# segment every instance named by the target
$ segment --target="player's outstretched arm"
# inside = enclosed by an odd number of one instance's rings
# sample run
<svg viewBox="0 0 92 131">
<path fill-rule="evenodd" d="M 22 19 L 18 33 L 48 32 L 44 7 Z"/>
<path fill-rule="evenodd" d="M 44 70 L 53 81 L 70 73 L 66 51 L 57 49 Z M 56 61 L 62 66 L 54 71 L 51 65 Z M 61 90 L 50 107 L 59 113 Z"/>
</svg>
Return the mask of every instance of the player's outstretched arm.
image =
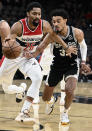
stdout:
<svg viewBox="0 0 92 131">
<path fill-rule="evenodd" d="M 43 32 L 46 33 L 44 34 L 49 33 L 52 41 L 55 42 L 56 42 L 62 45 L 65 50 L 68 46 L 61 38 L 62 37 L 58 37 L 60 36 L 56 34 L 53 30 L 50 24 L 48 24 L 50 23 L 44 20 L 43 21 Z"/>
<path fill-rule="evenodd" d="M 54 32 L 50 24 L 48 24 L 50 23 L 44 20 L 43 23 L 43 30 L 45 33 L 49 33 L 50 34 L 49 38 L 50 36 L 51 41 L 56 42 L 62 45 L 62 46 L 65 50 L 67 54 L 71 54 L 72 53 L 76 54 L 77 49 L 76 48 L 75 46 L 68 46 L 57 33 L 56 35 L 56 32 Z"/>
<path fill-rule="evenodd" d="M 70 53 L 74 53 L 75 54 L 77 50 L 76 47 L 72 46 L 68 46 L 61 38 L 62 37 L 58 37 L 60 36 L 56 34 L 52 29 L 50 25 L 47 21 L 44 20 L 43 23 L 43 30 L 44 34 L 47 34 L 43 40 L 37 48 L 35 53 L 33 53 L 34 58 L 35 57 L 41 53 L 42 53 L 44 49 L 48 46 L 48 44 L 55 42 L 56 42 L 62 45 L 66 52 L 67 53 L 72 54 Z"/>
</svg>

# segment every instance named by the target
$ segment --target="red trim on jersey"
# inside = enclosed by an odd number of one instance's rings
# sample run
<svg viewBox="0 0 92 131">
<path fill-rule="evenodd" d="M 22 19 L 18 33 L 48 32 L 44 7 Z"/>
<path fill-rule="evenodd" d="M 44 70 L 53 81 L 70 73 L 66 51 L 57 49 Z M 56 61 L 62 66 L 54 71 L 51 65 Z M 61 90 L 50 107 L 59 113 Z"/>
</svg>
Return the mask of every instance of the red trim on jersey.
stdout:
<svg viewBox="0 0 92 131">
<path fill-rule="evenodd" d="M 31 29 L 30 30 L 27 24 L 27 18 L 25 18 L 20 20 L 23 25 L 23 34 L 21 35 L 38 35 L 42 34 L 42 20 L 40 18 L 39 24 L 33 32 Z"/>
<path fill-rule="evenodd" d="M 4 55 L 0 61 L 0 68 L 2 64 L 5 58 L 5 57 Z"/>
</svg>

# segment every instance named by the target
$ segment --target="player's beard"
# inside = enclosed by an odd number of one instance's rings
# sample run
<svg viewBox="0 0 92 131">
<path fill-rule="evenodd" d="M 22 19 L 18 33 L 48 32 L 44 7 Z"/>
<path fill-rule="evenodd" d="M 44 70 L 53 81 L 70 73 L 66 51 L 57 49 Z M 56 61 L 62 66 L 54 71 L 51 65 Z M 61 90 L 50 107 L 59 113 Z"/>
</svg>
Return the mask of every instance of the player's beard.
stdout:
<svg viewBox="0 0 92 131">
<path fill-rule="evenodd" d="M 54 27 L 52 27 L 54 32 L 56 32 L 56 34 L 58 34 L 62 31 L 57 30 L 56 27 L 52 26 Z"/>
<path fill-rule="evenodd" d="M 39 22 L 39 19 L 36 19 L 34 21 L 33 19 L 33 24 L 34 26 L 38 26 Z M 35 21 L 37 20 L 38 22 Z"/>
</svg>

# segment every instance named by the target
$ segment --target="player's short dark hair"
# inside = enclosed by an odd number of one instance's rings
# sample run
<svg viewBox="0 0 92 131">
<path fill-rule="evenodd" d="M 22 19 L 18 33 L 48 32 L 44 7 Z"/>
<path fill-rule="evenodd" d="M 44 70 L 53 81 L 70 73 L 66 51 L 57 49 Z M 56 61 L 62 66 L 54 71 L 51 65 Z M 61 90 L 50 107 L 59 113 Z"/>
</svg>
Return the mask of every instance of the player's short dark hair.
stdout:
<svg viewBox="0 0 92 131">
<path fill-rule="evenodd" d="M 68 12 L 66 10 L 62 9 L 57 9 L 53 10 L 50 14 L 51 19 L 53 16 L 60 16 L 64 18 L 64 19 L 68 19 L 69 15 L 68 17 Z"/>
<path fill-rule="evenodd" d="M 38 2 L 30 2 L 32 3 L 28 4 L 26 11 L 27 12 L 31 11 L 33 8 L 37 7 L 38 8 L 42 8 L 40 3 Z"/>
</svg>

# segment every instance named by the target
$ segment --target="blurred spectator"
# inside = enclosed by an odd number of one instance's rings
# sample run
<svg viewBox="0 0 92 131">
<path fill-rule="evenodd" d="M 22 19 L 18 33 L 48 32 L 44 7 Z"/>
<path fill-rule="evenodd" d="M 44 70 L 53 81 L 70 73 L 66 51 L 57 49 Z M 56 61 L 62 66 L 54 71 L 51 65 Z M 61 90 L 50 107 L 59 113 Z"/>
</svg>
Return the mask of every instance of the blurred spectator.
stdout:
<svg viewBox="0 0 92 131">
<path fill-rule="evenodd" d="M 92 81 L 92 55 L 91 55 L 87 57 L 87 62 L 89 65 L 91 69 L 91 72 L 87 73 L 86 74 L 87 79 Z"/>
<path fill-rule="evenodd" d="M 1 0 L 0 3 L 0 12 L 3 8 L 3 5 Z"/>
<path fill-rule="evenodd" d="M 42 0 L 37 0 L 41 3 L 44 10 L 43 14 L 45 14 L 44 17 L 45 18 L 48 20 L 49 20 L 49 15 L 48 15 L 52 9 L 58 8 L 62 8 L 66 9 L 69 13 L 70 19 L 70 25 L 84 29 L 88 27 L 88 25 L 92 24 L 89 22 L 92 22 L 88 19 L 92 19 L 92 1 L 90 0 L 89 1 L 88 3 L 84 1 L 80 0 L 72 0 L 66 1 L 68 0 L 54 1 L 50 0 L 49 2 L 49 0 L 45 1 L 47 0 L 40 1 Z M 19 11 L 17 14 L 15 12 L 15 16 L 12 17 L 17 17 L 18 13 L 23 15 L 19 18 L 19 19 L 23 18 L 25 11 L 26 5 L 31 2 L 29 1 L 31 0 L 0 0 L 0 6 L 1 6 L 0 10 L 2 10 L 2 6 L 4 6 L 3 14 L 4 16 L 5 9 L 8 13 L 8 8 L 4 7 L 7 6 L 7 7 L 11 6 L 12 10 L 16 12 L 17 11 L 13 9 L 16 7 L 18 7 Z M 10 12 L 8 17 L 11 17 L 11 13 Z M 11 21 L 10 19 L 10 23 L 12 23 Z M 30 1 L 34 1 L 35 0 L 33 0 Z M 23 10 L 24 8 L 24 12 Z M 46 18 L 45 16 L 46 14 Z M 89 27 L 91 27 L 90 25 Z"/>
</svg>

